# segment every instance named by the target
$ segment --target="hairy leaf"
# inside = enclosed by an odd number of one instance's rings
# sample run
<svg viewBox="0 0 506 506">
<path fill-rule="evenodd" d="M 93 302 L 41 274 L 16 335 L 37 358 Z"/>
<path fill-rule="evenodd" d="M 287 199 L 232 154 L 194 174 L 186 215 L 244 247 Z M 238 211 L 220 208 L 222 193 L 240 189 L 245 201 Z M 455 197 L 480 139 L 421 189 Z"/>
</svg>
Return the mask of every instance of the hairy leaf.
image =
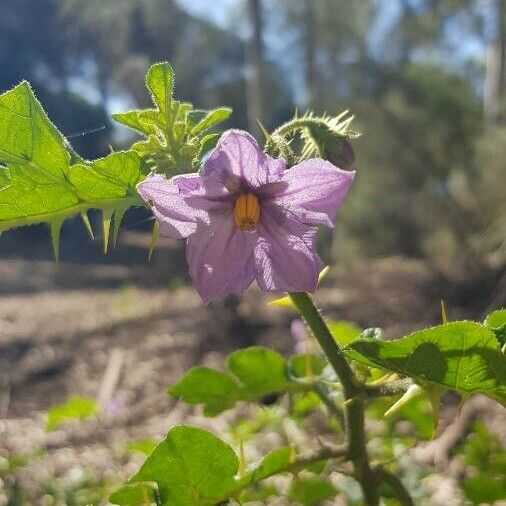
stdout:
<svg viewBox="0 0 506 506">
<path fill-rule="evenodd" d="M 191 134 L 193 135 L 197 135 L 208 130 L 218 124 L 228 119 L 232 111 L 228 108 L 218 108 L 208 111 L 200 111 L 204 113 L 202 118 L 192 127 Z"/>
<path fill-rule="evenodd" d="M 133 205 L 142 205 L 134 186 L 143 178 L 139 156 L 134 152 L 114 153 L 90 164 L 78 158 L 72 151 L 67 142 L 48 118 L 26 82 L 22 83 L 0 96 L 0 232 L 19 226 L 45 222 L 50 224 L 55 253 L 58 248 L 59 230 L 64 220 L 70 216 L 79 213 L 85 214 L 89 208 L 100 209 L 112 215 Z"/>
<path fill-rule="evenodd" d="M 123 113 L 114 114 L 113 119 L 122 124 L 137 131 L 148 139 L 133 144 L 133 148 L 137 151 L 147 165 L 158 172 L 170 175 L 198 171 L 202 155 L 214 146 L 217 140 L 216 134 L 208 134 L 208 130 L 227 119 L 231 113 L 231 108 L 219 108 L 209 111 L 193 109 L 191 104 L 181 102 L 173 99 L 174 83 L 174 75 L 171 66 L 165 62 L 153 64 L 148 70 L 146 77 L 146 85 L 150 92 L 155 108 L 140 110 L 134 110 Z"/>
<path fill-rule="evenodd" d="M 350 344 L 345 350 L 347 356 L 365 364 L 396 372 L 422 382 L 428 382 L 458 391 L 465 396 L 478 392 L 483 393 L 506 405 L 506 358 L 501 352 L 493 332 L 485 326 L 469 321 L 449 323 L 417 332 L 395 341 L 383 341 L 367 339 L 359 339 Z"/>
</svg>

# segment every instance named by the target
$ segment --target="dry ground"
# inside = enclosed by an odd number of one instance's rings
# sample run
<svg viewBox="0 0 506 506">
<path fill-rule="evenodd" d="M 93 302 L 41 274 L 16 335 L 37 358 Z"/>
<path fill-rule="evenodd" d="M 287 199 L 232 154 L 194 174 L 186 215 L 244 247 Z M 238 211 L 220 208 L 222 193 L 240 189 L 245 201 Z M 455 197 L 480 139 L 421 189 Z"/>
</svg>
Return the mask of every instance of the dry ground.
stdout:
<svg viewBox="0 0 506 506">
<path fill-rule="evenodd" d="M 272 346 L 282 351 L 291 351 L 293 345 L 289 330 L 294 315 L 289 311 L 269 307 L 256 290 L 249 291 L 239 304 L 229 303 L 204 307 L 186 280 L 183 255 L 180 245 L 169 240 L 161 243 L 150 266 L 145 263 L 147 235 L 132 232 L 126 234 L 118 251 L 105 259 L 95 254 L 98 246 L 84 246 L 92 252 L 88 264 L 78 260 L 89 251 L 62 251 L 64 262 L 56 264 L 28 241 L 18 247 L 18 256 L 9 256 L 5 246 L 0 251 L 0 455 L 10 452 L 29 453 L 41 449 L 48 450 L 20 474 L 29 493 L 38 494 L 37 483 L 51 476 L 72 480 L 76 470 L 84 469 L 92 476 L 127 476 L 139 464 L 139 457 L 125 454 L 124 445 L 129 440 L 163 435 L 170 426 L 181 422 L 194 423 L 220 429 L 227 423 L 227 415 L 211 420 L 202 418 L 198 412 L 168 397 L 164 390 L 190 366 L 201 362 L 219 364 L 232 349 L 255 343 Z M 333 272 L 325 281 L 318 295 L 318 302 L 330 316 L 357 322 L 364 326 L 381 326 L 391 338 L 439 320 L 439 294 L 430 271 L 422 262 L 397 258 L 385 258 Z M 77 423 L 50 433 L 44 431 L 45 410 L 72 395 L 107 398 L 107 413 L 99 420 Z M 504 427 L 505 415 L 486 401 L 481 408 L 482 417 L 501 417 L 498 427 Z M 112 360 L 120 374 L 112 385 L 105 372 Z M 465 309 L 455 307 L 449 309 L 455 318 L 463 315 Z"/>
</svg>

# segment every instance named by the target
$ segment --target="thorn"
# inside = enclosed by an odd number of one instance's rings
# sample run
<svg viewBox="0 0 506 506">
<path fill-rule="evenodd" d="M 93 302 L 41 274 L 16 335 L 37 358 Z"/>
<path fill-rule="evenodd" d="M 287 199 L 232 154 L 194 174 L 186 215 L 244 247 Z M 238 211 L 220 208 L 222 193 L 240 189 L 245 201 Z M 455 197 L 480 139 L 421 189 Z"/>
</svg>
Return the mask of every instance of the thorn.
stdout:
<svg viewBox="0 0 506 506">
<path fill-rule="evenodd" d="M 49 223 L 50 229 L 50 233 L 52 245 L 53 252 L 55 260 L 58 264 L 59 260 L 60 233 L 63 221 L 53 221 Z"/>
<path fill-rule="evenodd" d="M 80 214 L 85 227 L 92 241 L 95 239 L 93 231 L 88 215 L 86 211 L 84 211 L 80 213 Z"/>
<path fill-rule="evenodd" d="M 260 119 L 258 118 L 256 118 L 256 120 L 262 134 L 264 135 L 265 141 L 268 141 L 271 137 L 271 135 L 262 123 Z"/>
<path fill-rule="evenodd" d="M 113 248 L 116 249 L 117 243 L 118 238 L 120 230 L 124 215 L 125 215 L 127 208 L 123 208 L 123 209 L 116 210 L 114 214 L 113 235 Z"/>
<path fill-rule="evenodd" d="M 442 323 L 444 324 L 448 323 L 447 313 L 446 310 L 445 303 L 443 299 L 440 300 L 441 308 L 441 315 Z"/>
<path fill-rule="evenodd" d="M 114 211 L 110 210 L 105 210 L 104 208 L 103 213 L 103 250 L 104 254 L 107 254 L 108 250 L 109 243 L 110 231 L 111 222 Z"/>
<path fill-rule="evenodd" d="M 415 384 L 410 386 L 407 391 L 403 394 L 401 398 L 392 405 L 384 414 L 385 418 L 395 413 L 402 407 L 412 399 L 417 396 L 423 393 L 423 389 L 418 385 Z"/>
<path fill-rule="evenodd" d="M 155 219 L 153 228 L 152 233 L 148 258 L 148 262 L 151 262 L 151 259 L 155 248 L 159 238 L 160 232 L 160 225 L 159 221 Z"/>
</svg>

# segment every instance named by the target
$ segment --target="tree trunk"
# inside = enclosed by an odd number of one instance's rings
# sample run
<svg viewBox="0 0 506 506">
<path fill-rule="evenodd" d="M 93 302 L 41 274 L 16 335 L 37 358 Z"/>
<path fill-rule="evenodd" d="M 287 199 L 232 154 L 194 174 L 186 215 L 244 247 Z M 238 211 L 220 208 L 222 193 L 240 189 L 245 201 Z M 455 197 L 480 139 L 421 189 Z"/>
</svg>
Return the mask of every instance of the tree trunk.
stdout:
<svg viewBox="0 0 506 506">
<path fill-rule="evenodd" d="M 306 94 L 306 104 L 309 108 L 313 106 L 317 93 L 317 81 L 315 56 L 316 50 L 316 17 L 315 13 L 314 0 L 305 0 L 304 5 L 304 10 L 305 44 L 305 72 Z"/>
<path fill-rule="evenodd" d="M 261 119 L 263 107 L 262 87 L 263 63 L 264 62 L 262 33 L 263 31 L 263 24 L 261 0 L 247 0 L 247 6 L 250 30 L 249 37 L 246 47 L 246 78 L 247 106 L 248 124 L 250 132 L 257 135 L 260 134 L 257 119 Z"/>
<path fill-rule="evenodd" d="M 504 107 L 503 102 L 505 94 L 505 85 L 506 77 L 505 73 L 506 55 L 506 0 L 495 0 L 495 7 L 497 15 L 496 20 L 497 24 L 495 33 L 488 45 L 486 57 L 486 71 L 484 84 L 483 101 L 484 120 L 486 125 L 496 124 L 500 121 Z"/>
</svg>

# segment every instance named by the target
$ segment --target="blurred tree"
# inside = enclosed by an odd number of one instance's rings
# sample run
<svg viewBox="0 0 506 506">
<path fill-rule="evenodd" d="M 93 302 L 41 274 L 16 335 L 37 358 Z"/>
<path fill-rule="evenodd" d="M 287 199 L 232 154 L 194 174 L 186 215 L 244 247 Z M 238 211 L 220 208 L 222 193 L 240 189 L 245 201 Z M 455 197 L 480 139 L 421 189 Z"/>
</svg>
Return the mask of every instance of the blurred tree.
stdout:
<svg viewBox="0 0 506 506">
<path fill-rule="evenodd" d="M 504 104 L 506 76 L 506 0 L 495 0 L 493 5 L 495 25 L 493 29 L 493 34 L 488 44 L 486 59 L 486 71 L 484 85 L 484 115 L 485 121 L 488 125 L 496 123 L 504 116 L 505 109 Z"/>
<path fill-rule="evenodd" d="M 366 134 L 357 143 L 359 180 L 342 215 L 342 228 L 354 250 L 367 254 L 399 253 L 430 258 L 435 265 L 460 266 L 468 272 L 501 271 L 506 264 L 504 218 L 504 170 L 498 145 L 504 144 L 505 98 L 505 0 L 282 0 L 268 4 L 259 0 L 235 0 L 236 18 L 217 27 L 205 16 L 190 14 L 181 0 L 0 0 L 0 89 L 4 90 L 24 78 L 30 79 L 51 114 L 66 133 L 76 134 L 108 124 L 104 112 L 112 104 L 149 104 L 143 80 L 145 68 L 153 60 L 170 60 L 176 70 L 176 94 L 205 108 L 226 103 L 234 108 L 233 125 L 252 128 L 257 116 L 269 128 L 292 115 L 294 102 L 302 108 L 310 105 L 317 113 L 351 108 L 359 120 L 357 128 Z M 71 139 L 87 157 L 103 153 L 110 139 L 108 130 Z M 249 40 L 244 29 L 248 19 L 252 28 Z"/>
<path fill-rule="evenodd" d="M 502 0 L 495 0 L 489 13 L 478 0 L 404 0 L 368 2 L 314 1 L 296 0 L 283 2 L 280 8 L 286 29 L 295 31 L 296 46 L 291 48 L 292 66 L 297 69 L 297 62 L 304 62 L 305 101 L 318 111 L 335 111 L 349 106 L 361 122 L 357 128 L 365 134 L 357 144 L 359 180 L 342 215 L 347 235 L 356 239 L 355 246 L 363 253 L 373 254 L 395 252 L 429 258 L 448 271 L 457 266 L 469 274 L 481 275 L 482 269 L 490 267 L 493 254 L 495 269 L 501 269 L 505 262 L 497 262 L 497 223 L 501 221 L 502 205 L 488 193 L 477 193 L 476 189 L 493 183 L 500 187 L 500 170 L 491 171 L 483 166 L 483 154 L 482 101 L 480 93 L 488 66 L 482 66 L 479 80 L 470 72 L 469 59 L 462 44 L 463 36 L 477 46 L 488 44 L 487 22 L 502 23 L 500 12 Z M 496 77 L 495 89 L 502 89 L 501 72 Z M 501 37 L 501 28 L 496 26 L 496 37 Z M 491 230 L 496 230 L 494 237 L 486 237 Z"/>
<path fill-rule="evenodd" d="M 65 35 L 65 26 L 59 16 L 60 3 L 56 0 L 0 0 L 0 87 L 0 92 L 13 86 L 23 79 L 29 80 L 48 112 L 65 134 L 78 136 L 75 141 L 84 156 L 97 157 L 106 153 L 110 137 L 110 125 L 104 105 L 92 104 L 76 92 L 73 86 L 73 81 L 80 67 L 68 45 Z M 87 131 L 97 129 L 100 133 L 83 136 Z"/>
<path fill-rule="evenodd" d="M 262 79 L 264 72 L 263 18 L 262 11 L 262 5 L 260 0 L 247 0 L 247 8 L 249 20 L 249 35 L 246 47 L 246 54 L 247 58 L 246 67 L 247 102 L 248 116 L 248 126 L 251 133 L 260 134 L 257 120 L 263 117 L 263 104 Z"/>
</svg>

